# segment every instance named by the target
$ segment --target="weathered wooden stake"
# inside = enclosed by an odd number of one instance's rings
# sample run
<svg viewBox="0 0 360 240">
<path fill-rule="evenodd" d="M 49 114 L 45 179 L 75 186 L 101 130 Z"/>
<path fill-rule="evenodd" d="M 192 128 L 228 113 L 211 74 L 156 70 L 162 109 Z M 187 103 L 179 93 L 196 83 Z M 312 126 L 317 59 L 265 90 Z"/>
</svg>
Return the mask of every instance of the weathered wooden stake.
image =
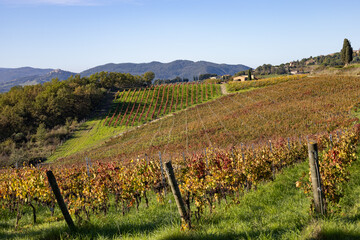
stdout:
<svg viewBox="0 0 360 240">
<path fill-rule="evenodd" d="M 182 221 L 183 221 L 187 224 L 188 228 L 191 228 L 191 219 L 189 218 L 189 214 L 187 213 L 186 208 L 179 189 L 175 176 L 171 162 L 170 160 L 169 162 L 165 163 L 167 177 L 175 199 Z"/>
<path fill-rule="evenodd" d="M 241 143 L 241 147 L 242 157 L 243 161 L 245 161 L 244 149 L 243 148 L 243 143 Z"/>
<path fill-rule="evenodd" d="M 206 152 L 206 149 L 204 149 L 204 152 L 206 163 L 207 170 L 209 168 L 208 164 L 208 160 Z"/>
<path fill-rule="evenodd" d="M 287 139 L 288 147 L 289 151 L 291 149 L 289 136 Z"/>
<path fill-rule="evenodd" d="M 85 157 L 86 162 L 87 174 L 89 178 L 90 176 L 89 163 L 87 156 L 86 159 Z"/>
<path fill-rule="evenodd" d="M 309 162 L 312 186 L 314 197 L 315 211 L 324 215 L 326 210 L 325 207 L 325 202 L 324 195 L 321 188 L 322 186 L 319 170 L 318 154 L 318 150 L 317 143 L 308 142 L 308 146 Z"/>
<path fill-rule="evenodd" d="M 160 168 L 161 168 L 162 184 L 164 188 L 164 194 L 166 197 L 166 191 L 165 182 L 165 178 L 164 174 L 163 165 L 161 154 L 161 152 L 159 152 Z"/>
<path fill-rule="evenodd" d="M 276 172 L 275 168 L 274 161 L 271 162 L 271 166 L 272 172 L 273 180 L 275 180 L 275 176 Z M 270 139 L 269 141 L 270 153 L 272 154 L 273 153 L 272 150 L 272 144 Z"/>
<path fill-rule="evenodd" d="M 54 175 L 51 170 L 50 170 L 46 172 L 47 177 L 51 187 L 59 206 L 66 221 L 71 231 L 75 231 L 76 229 L 76 228 L 69 213 L 66 205 L 61 194 L 57 183 Z"/>
<path fill-rule="evenodd" d="M 332 134 L 329 135 L 330 143 L 330 149 L 332 149 L 333 142 L 332 138 Z"/>
</svg>

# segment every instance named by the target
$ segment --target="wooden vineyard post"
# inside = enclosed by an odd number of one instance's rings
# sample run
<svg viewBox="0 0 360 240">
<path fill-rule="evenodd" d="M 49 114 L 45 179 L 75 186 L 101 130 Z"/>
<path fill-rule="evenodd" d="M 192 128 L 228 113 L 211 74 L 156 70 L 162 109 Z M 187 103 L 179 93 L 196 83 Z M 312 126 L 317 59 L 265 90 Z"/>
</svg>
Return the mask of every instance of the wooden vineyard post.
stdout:
<svg viewBox="0 0 360 240">
<path fill-rule="evenodd" d="M 69 213 L 66 205 L 61 194 L 57 183 L 54 175 L 51 170 L 50 170 L 46 172 L 47 177 L 53 192 L 64 217 L 71 231 L 75 231 L 76 229 L 76 228 L 71 217 Z"/>
<path fill-rule="evenodd" d="M 186 224 L 189 229 L 191 228 L 191 219 L 189 218 L 189 214 L 187 213 L 185 205 L 181 195 L 181 193 L 176 180 L 171 161 L 165 163 L 166 173 L 168 180 L 174 196 L 182 221 Z"/>
<path fill-rule="evenodd" d="M 165 180 L 163 168 L 163 164 L 161 154 L 161 152 L 159 152 L 160 170 L 161 169 L 162 184 L 164 188 L 164 194 L 166 197 L 166 191 Z"/>
<path fill-rule="evenodd" d="M 206 162 L 206 168 L 209 169 L 208 160 L 207 156 L 206 149 L 204 149 L 204 153 Z"/>
<path fill-rule="evenodd" d="M 318 150 L 317 143 L 308 142 L 308 146 L 309 162 L 312 186 L 314 198 L 315 210 L 317 213 L 321 213 L 323 216 L 325 213 L 325 201 L 322 189 L 321 177 L 320 176 L 319 169 L 318 154 Z"/>
</svg>

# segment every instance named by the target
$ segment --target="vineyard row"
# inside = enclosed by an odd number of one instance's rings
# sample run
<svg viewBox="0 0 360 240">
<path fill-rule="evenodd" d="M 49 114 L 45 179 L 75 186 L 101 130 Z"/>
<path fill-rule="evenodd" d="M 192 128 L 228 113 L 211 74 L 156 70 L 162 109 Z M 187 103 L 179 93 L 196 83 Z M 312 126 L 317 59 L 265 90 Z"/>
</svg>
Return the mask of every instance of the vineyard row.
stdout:
<svg viewBox="0 0 360 240">
<path fill-rule="evenodd" d="M 104 126 L 111 126 L 115 127 L 120 126 L 131 126 L 153 120 L 167 114 L 178 111 L 187 107 L 213 99 L 221 95 L 220 87 L 218 85 L 202 83 L 203 84 L 193 83 L 188 83 L 184 84 L 168 84 L 141 89 L 133 89 L 125 90 L 116 94 L 115 102 L 117 102 L 116 107 L 109 111 L 109 112 L 102 124 Z"/>
</svg>

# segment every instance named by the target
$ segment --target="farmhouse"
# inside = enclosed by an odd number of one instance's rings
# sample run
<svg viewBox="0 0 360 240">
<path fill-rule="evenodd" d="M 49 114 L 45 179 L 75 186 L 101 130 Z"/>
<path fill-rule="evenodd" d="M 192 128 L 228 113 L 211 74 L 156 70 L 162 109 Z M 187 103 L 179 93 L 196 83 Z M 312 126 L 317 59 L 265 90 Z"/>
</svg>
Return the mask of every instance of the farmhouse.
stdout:
<svg viewBox="0 0 360 240">
<path fill-rule="evenodd" d="M 248 75 L 242 75 L 240 76 L 235 77 L 234 76 L 233 81 L 247 81 L 248 79 Z M 256 79 L 254 75 L 251 75 L 251 79 Z"/>
</svg>

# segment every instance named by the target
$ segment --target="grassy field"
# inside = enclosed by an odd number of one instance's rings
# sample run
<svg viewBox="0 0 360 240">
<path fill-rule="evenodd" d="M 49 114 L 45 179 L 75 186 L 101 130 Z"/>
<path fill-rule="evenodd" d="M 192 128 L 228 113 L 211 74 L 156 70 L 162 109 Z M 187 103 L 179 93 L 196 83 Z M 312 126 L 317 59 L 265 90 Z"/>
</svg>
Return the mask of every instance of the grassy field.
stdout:
<svg viewBox="0 0 360 240">
<path fill-rule="evenodd" d="M 42 208 L 38 214 L 38 223 L 33 227 L 30 207 L 24 207 L 25 215 L 21 220 L 18 230 L 14 229 L 16 213 L 0 210 L 0 239 L 168 239 L 295 239 L 360 239 L 360 221 L 359 217 L 360 205 L 359 195 L 360 191 L 360 161 L 353 163 L 350 173 L 351 180 L 346 186 L 345 195 L 334 212 L 327 217 L 316 217 L 310 214 L 310 199 L 299 189 L 295 187 L 295 183 L 303 173 L 308 171 L 308 163 L 304 162 L 292 167 L 284 169 L 282 173 L 278 174 L 275 181 L 261 184 L 257 189 L 244 194 L 236 204 L 229 198 L 227 204 L 223 201 L 217 205 L 213 213 L 206 212 L 200 220 L 193 219 L 194 230 L 186 231 L 181 231 L 179 216 L 172 194 L 168 194 L 163 203 L 157 202 L 154 195 L 150 196 L 150 207 L 146 208 L 144 203 L 140 204 L 139 212 L 134 208 L 123 217 L 120 211 L 112 208 L 108 214 L 92 216 L 89 222 L 76 223 L 78 231 L 73 233 L 69 231 L 57 207 L 53 217 L 48 209 Z"/>
<path fill-rule="evenodd" d="M 82 161 L 87 157 L 96 160 L 119 160 L 144 154 L 153 155 L 160 151 L 168 158 L 175 154 L 190 154 L 210 146 L 224 148 L 234 145 L 247 144 L 262 144 L 270 139 L 289 138 L 293 141 L 299 141 L 299 137 L 304 139 L 309 135 L 331 131 L 340 127 L 350 126 L 357 120 L 353 113 L 354 107 L 358 103 L 360 92 L 360 82 L 358 77 L 316 76 L 289 80 L 257 89 L 227 95 L 215 100 L 171 114 L 160 121 L 155 121 L 128 132 L 116 138 L 108 140 L 105 144 L 95 146 L 87 151 L 74 154 L 63 159 L 62 162 L 71 162 Z"/>
</svg>

